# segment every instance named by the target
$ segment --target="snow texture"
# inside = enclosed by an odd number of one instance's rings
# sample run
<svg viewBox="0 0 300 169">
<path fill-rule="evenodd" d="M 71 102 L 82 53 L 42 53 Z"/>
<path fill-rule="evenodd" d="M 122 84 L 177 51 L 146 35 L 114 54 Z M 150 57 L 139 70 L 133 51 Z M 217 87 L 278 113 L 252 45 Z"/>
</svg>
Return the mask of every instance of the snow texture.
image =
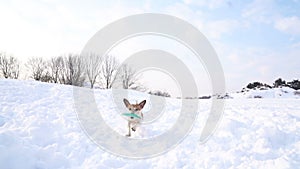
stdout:
<svg viewBox="0 0 300 169">
<path fill-rule="evenodd" d="M 223 117 L 214 135 L 204 144 L 199 143 L 200 133 L 210 108 L 210 100 L 199 100 L 199 116 L 190 134 L 176 147 L 163 155 L 147 159 L 135 160 L 115 156 L 103 150 L 93 143 L 80 127 L 73 105 L 73 86 L 43 83 L 34 81 L 24 81 L 0 79 L 0 169 L 26 169 L 85 168 L 89 169 L 98 168 L 205 168 L 213 169 L 224 168 L 277 168 L 281 169 L 294 168 L 300 168 L 300 100 L 285 93 L 285 99 L 277 99 L 278 91 L 287 89 L 277 89 L 264 92 L 263 96 L 269 96 L 276 99 L 242 99 L 244 94 L 236 94 L 234 99 L 227 99 Z M 146 138 L 160 134 L 172 126 L 180 107 L 180 100 L 174 99 L 167 99 L 167 106 L 159 120 L 154 123 L 142 126 L 134 133 L 133 138 Z M 110 120 L 109 124 L 112 129 L 123 135 L 127 133 L 126 121 L 114 112 L 111 94 L 111 90 L 104 90 L 96 89 L 95 94 L 96 101 L 104 119 Z M 136 92 L 131 92 L 130 100 L 148 98 L 147 94 Z M 149 109 L 152 103 L 147 102 L 145 110 Z M 253 96 L 261 93 L 250 93 L 249 95 Z"/>
<path fill-rule="evenodd" d="M 228 94 L 233 98 L 295 98 L 300 99 L 300 90 L 295 90 L 291 88 L 287 87 L 283 87 L 279 88 L 275 88 L 264 90 L 249 90 L 245 92 L 234 93 Z"/>
</svg>

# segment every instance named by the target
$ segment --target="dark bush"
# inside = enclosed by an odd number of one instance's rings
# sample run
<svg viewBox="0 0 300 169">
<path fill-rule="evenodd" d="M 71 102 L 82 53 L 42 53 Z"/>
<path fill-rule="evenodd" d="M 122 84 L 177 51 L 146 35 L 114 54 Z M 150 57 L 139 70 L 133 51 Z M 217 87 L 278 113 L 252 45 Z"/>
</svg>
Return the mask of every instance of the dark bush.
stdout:
<svg viewBox="0 0 300 169">
<path fill-rule="evenodd" d="M 287 82 L 287 86 L 296 90 L 300 89 L 300 81 L 298 80 L 294 80 L 291 82 Z"/>
<path fill-rule="evenodd" d="M 171 97 L 171 95 L 169 93 L 160 91 L 158 90 L 154 91 L 147 92 L 150 93 L 148 94 L 159 96 L 167 97 Z"/>
<path fill-rule="evenodd" d="M 280 78 L 274 81 L 276 82 L 273 83 L 273 87 L 277 88 L 280 87 L 286 86 L 286 81 L 285 81 Z"/>
<path fill-rule="evenodd" d="M 246 87 L 246 88 L 251 89 L 256 89 L 254 90 L 258 89 L 263 90 L 267 89 L 272 88 L 270 85 L 261 83 L 259 82 L 252 82 L 254 83 L 249 83 Z"/>
</svg>

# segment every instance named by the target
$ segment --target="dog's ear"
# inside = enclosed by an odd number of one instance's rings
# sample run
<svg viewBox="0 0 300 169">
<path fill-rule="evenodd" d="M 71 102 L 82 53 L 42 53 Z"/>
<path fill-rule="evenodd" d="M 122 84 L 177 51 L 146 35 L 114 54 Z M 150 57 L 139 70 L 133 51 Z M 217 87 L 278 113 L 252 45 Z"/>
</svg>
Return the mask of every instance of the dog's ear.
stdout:
<svg viewBox="0 0 300 169">
<path fill-rule="evenodd" d="M 146 100 L 145 100 L 141 102 L 140 101 L 139 105 L 141 109 L 143 108 L 146 103 Z"/>
<path fill-rule="evenodd" d="M 128 100 L 124 98 L 123 101 L 126 107 L 128 107 L 130 104 Z"/>
</svg>

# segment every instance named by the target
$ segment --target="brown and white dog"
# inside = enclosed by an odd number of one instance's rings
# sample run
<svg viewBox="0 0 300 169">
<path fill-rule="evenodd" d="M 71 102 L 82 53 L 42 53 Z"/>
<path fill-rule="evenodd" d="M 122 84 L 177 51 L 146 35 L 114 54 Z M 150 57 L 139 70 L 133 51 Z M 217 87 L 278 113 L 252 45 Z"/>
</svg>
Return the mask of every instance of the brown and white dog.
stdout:
<svg viewBox="0 0 300 169">
<path fill-rule="evenodd" d="M 140 117 L 142 118 L 138 118 L 130 117 L 128 119 L 128 126 L 129 132 L 126 136 L 130 137 L 131 135 L 131 130 L 135 132 L 136 130 L 137 125 L 140 124 L 140 123 L 143 119 L 143 115 L 142 110 L 145 104 L 146 104 L 146 100 L 143 101 L 138 104 L 130 104 L 130 102 L 126 99 L 124 97 L 123 101 L 125 105 L 128 109 L 130 112 L 131 113 L 135 114 Z"/>
</svg>

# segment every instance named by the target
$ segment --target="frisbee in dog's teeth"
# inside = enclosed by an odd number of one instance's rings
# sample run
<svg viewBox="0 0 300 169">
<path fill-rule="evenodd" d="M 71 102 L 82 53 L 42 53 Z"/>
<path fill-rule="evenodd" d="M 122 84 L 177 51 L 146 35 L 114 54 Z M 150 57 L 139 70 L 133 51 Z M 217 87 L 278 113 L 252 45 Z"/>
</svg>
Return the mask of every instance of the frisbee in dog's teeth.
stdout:
<svg viewBox="0 0 300 169">
<path fill-rule="evenodd" d="M 123 113 L 122 115 L 130 117 L 138 118 L 141 119 L 141 117 L 133 113 Z"/>
</svg>

